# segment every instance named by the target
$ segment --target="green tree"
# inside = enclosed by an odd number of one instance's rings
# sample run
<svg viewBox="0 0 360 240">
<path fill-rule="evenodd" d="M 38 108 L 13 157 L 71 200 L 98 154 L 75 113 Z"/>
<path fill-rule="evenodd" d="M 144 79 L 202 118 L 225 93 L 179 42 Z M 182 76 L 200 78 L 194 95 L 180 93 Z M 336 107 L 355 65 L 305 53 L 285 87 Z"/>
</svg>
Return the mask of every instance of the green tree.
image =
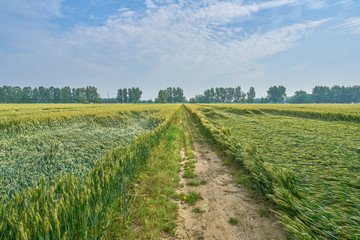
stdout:
<svg viewBox="0 0 360 240">
<path fill-rule="evenodd" d="M 249 92 L 247 94 L 247 102 L 250 103 L 254 103 L 255 97 L 256 97 L 256 93 L 254 87 L 250 87 Z"/>
<path fill-rule="evenodd" d="M 31 87 L 24 87 L 22 90 L 21 99 L 21 103 L 31 103 L 32 101 L 32 97 L 33 91 Z"/>
<path fill-rule="evenodd" d="M 132 100 L 131 102 L 135 103 L 139 101 L 140 100 L 142 95 L 142 91 L 138 88 L 140 87 L 133 88 L 135 87 L 132 87 Z"/>
<path fill-rule="evenodd" d="M 174 103 L 175 101 L 173 94 L 174 95 L 175 88 L 169 87 L 165 90 L 167 94 L 167 102 L 170 103 Z"/>
<path fill-rule="evenodd" d="M 158 96 L 155 100 L 155 102 L 160 103 L 167 103 L 167 98 L 168 98 L 167 94 L 165 90 L 161 90 L 158 92 Z"/>
<path fill-rule="evenodd" d="M 291 99 L 291 103 L 310 103 L 311 101 L 311 95 L 306 92 L 307 91 L 299 90 L 301 91 L 296 91 L 294 96 Z"/>
<path fill-rule="evenodd" d="M 123 101 L 124 103 L 128 103 L 129 101 L 128 102 L 129 97 L 128 96 L 128 92 L 126 88 L 124 88 L 123 91 Z"/>
<path fill-rule="evenodd" d="M 118 89 L 117 94 L 117 99 L 119 103 L 124 103 L 124 100 L 123 89 Z"/>
<path fill-rule="evenodd" d="M 173 97 L 172 102 L 175 103 L 181 103 L 186 101 L 186 99 L 183 92 L 183 89 L 179 88 L 181 87 L 177 87 L 175 88 L 174 86 L 172 96 Z"/>
<path fill-rule="evenodd" d="M 72 101 L 72 97 L 71 88 L 68 86 L 61 88 L 61 98 L 63 103 L 71 103 Z"/>
<path fill-rule="evenodd" d="M 0 103 L 5 103 L 6 102 L 6 98 L 4 89 L 1 87 L 0 88 Z"/>
<path fill-rule="evenodd" d="M 79 95 L 78 99 L 79 103 L 81 103 L 85 104 L 89 103 L 84 95 Z"/>
<path fill-rule="evenodd" d="M 92 86 L 87 86 L 85 90 L 85 96 L 88 102 L 93 103 L 95 103 L 99 101 L 100 96 L 97 91 L 97 88 Z"/>
<path fill-rule="evenodd" d="M 313 88 L 312 93 L 313 98 L 316 104 L 317 103 L 327 103 L 331 102 L 332 94 L 331 95 L 331 90 L 329 87 L 325 86 L 317 86 Z"/>
<path fill-rule="evenodd" d="M 286 96 L 286 88 L 283 86 L 271 86 L 267 92 L 267 95 L 269 100 L 274 103 L 278 103 L 283 102 Z"/>
<path fill-rule="evenodd" d="M 235 102 L 237 103 L 242 102 L 244 103 L 245 101 L 246 95 L 242 90 L 240 86 L 236 87 L 234 90 L 235 94 L 234 101 Z"/>
</svg>

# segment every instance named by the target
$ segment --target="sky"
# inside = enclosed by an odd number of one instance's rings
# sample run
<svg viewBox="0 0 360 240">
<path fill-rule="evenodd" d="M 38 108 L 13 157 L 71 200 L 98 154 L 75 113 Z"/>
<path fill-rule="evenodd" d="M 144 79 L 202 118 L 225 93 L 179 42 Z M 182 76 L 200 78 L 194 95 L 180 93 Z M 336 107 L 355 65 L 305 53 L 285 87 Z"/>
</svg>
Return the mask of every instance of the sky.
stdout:
<svg viewBox="0 0 360 240">
<path fill-rule="evenodd" d="M 29 0 L 0 0 L 0 86 L 6 85 L 15 86 L 76 87 L 95 86 L 102 97 L 115 97 L 118 88 L 139 87 L 143 92 L 142 99 L 154 99 L 160 89 L 170 87 L 182 87 L 187 98 L 193 97 L 212 87 L 232 87 L 241 86 L 246 93 L 252 85 L 255 89 L 257 97 L 265 97 L 268 88 L 275 85 L 282 85 L 286 87 L 288 97 L 298 90 L 311 91 L 314 86 L 323 85 L 342 85 L 347 86 L 360 85 L 360 1 L 352 0 L 331 1 L 327 0 L 202 0 L 196 1 L 180 0 Z"/>
</svg>

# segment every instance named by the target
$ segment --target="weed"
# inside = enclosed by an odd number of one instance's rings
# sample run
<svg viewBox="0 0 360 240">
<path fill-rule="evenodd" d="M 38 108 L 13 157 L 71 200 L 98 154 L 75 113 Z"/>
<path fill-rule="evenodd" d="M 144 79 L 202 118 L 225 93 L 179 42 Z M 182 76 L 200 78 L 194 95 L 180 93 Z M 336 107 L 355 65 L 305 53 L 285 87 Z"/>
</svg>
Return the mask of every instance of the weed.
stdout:
<svg viewBox="0 0 360 240">
<path fill-rule="evenodd" d="M 182 197 L 187 204 L 190 205 L 194 205 L 196 201 L 200 200 L 201 199 L 203 198 L 201 197 L 200 193 L 194 192 L 189 192 L 188 195 L 185 195 Z"/>
<path fill-rule="evenodd" d="M 201 185 L 203 185 L 207 184 L 207 180 L 202 179 L 200 182 Z"/>
<path fill-rule="evenodd" d="M 229 223 L 233 225 L 237 225 L 238 224 L 238 220 L 236 218 L 232 218 L 232 216 L 229 220 Z"/>
<path fill-rule="evenodd" d="M 267 209 L 265 208 L 260 208 L 259 211 L 260 216 L 263 217 L 269 217 L 269 213 Z"/>
<path fill-rule="evenodd" d="M 203 210 L 202 209 L 197 207 L 198 208 L 194 208 L 193 211 L 193 212 L 198 213 L 202 213 L 205 211 Z"/>
<path fill-rule="evenodd" d="M 192 186 L 199 186 L 200 184 L 200 183 L 193 180 L 192 180 L 188 182 L 187 185 Z"/>
<path fill-rule="evenodd" d="M 169 222 L 163 227 L 163 231 L 168 233 L 172 235 L 175 235 L 175 231 L 176 223 L 177 222 L 171 221 Z"/>
<path fill-rule="evenodd" d="M 186 169 L 183 175 L 183 179 L 184 178 L 192 179 L 197 177 L 199 176 L 192 171 L 193 170 Z"/>
</svg>

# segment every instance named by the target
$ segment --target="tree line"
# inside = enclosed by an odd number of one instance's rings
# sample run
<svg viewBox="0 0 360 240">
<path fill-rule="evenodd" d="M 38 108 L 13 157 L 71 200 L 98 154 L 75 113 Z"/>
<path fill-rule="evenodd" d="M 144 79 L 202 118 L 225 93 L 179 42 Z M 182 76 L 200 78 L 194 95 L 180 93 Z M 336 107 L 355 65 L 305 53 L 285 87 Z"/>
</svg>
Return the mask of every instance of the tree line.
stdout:
<svg viewBox="0 0 360 240">
<path fill-rule="evenodd" d="M 287 97 L 285 87 L 281 85 L 279 86 L 273 86 L 268 89 L 266 97 L 256 98 L 255 87 L 250 87 L 249 91 L 245 93 L 240 86 L 236 87 L 218 87 L 205 90 L 203 94 L 197 95 L 189 100 L 190 103 L 360 103 L 360 85 L 350 86 L 340 86 L 336 85 L 331 87 L 325 86 L 315 86 L 310 94 L 302 90 L 296 91 L 294 96 Z M 17 86 L 4 86 L 0 88 L 0 103 L 102 103 L 153 103 L 152 99 L 148 100 L 141 100 L 142 91 L 137 87 L 118 89 L 116 98 L 107 98 L 101 99 L 96 87 L 90 86 L 79 88 L 71 88 L 68 86 L 60 88 L 54 87 L 27 87 L 21 88 Z M 159 90 L 157 98 L 155 98 L 155 103 L 182 103 L 187 101 L 184 95 L 184 91 L 179 87 L 169 87 L 163 90 Z"/>
<path fill-rule="evenodd" d="M 154 99 L 156 103 L 181 103 L 186 102 L 186 99 L 184 95 L 183 89 L 182 89 L 179 87 L 169 87 L 165 90 L 160 90 L 158 93 L 158 97 Z"/>
<path fill-rule="evenodd" d="M 117 95 L 117 99 L 119 103 L 135 103 L 139 101 L 141 97 L 142 93 L 142 91 L 138 88 L 140 87 L 132 87 L 132 88 L 125 89 L 127 88 L 119 89 L 118 88 Z"/>
<path fill-rule="evenodd" d="M 47 88 L 42 86 L 33 88 L 31 87 L 23 87 L 23 88 L 16 86 L 4 86 L 0 88 L 0 103 L 100 103 L 101 99 L 96 87 L 90 86 L 85 87 L 87 88 L 71 88 L 68 86 L 62 88 L 52 87 Z"/>
<path fill-rule="evenodd" d="M 251 87 L 247 93 L 243 92 L 240 86 L 233 88 L 229 87 L 227 88 L 221 87 L 206 89 L 202 95 L 197 95 L 189 100 L 190 103 L 263 103 L 360 103 L 360 86 L 357 85 L 353 86 L 340 86 L 336 85 L 331 87 L 325 86 L 315 86 L 310 94 L 302 90 L 296 91 L 294 96 L 287 97 L 285 86 L 279 85 L 281 86 L 271 86 L 267 91 L 266 97 L 256 98 L 256 93 L 254 87 Z"/>
<path fill-rule="evenodd" d="M 253 103 L 255 99 L 256 93 L 255 94 L 255 90 L 252 86 L 250 89 L 247 93 L 243 92 L 240 86 L 234 88 L 230 87 L 224 88 L 225 87 L 220 87 L 212 88 L 205 90 L 203 94 L 201 95 L 197 95 L 189 100 L 190 103 L 242 103 L 246 102 Z"/>
<path fill-rule="evenodd" d="M 289 102 L 294 103 L 360 103 L 360 86 L 357 85 L 348 87 L 335 85 L 331 87 L 325 86 L 317 86 L 312 89 L 312 93 L 310 94 L 305 91 L 301 90 L 295 92 L 295 95 L 291 97 Z"/>
</svg>

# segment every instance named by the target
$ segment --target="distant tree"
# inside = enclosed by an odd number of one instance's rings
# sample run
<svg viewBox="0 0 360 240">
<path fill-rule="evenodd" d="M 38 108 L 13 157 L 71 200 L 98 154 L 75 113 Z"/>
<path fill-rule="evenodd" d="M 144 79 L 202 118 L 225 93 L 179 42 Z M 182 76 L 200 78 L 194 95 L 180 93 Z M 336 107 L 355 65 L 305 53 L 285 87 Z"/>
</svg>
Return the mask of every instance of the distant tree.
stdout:
<svg viewBox="0 0 360 240">
<path fill-rule="evenodd" d="M 332 99 L 332 95 L 331 90 L 329 87 L 325 86 L 317 86 L 313 88 L 312 93 L 313 98 L 315 103 L 330 103 Z"/>
<path fill-rule="evenodd" d="M 296 91 L 294 96 L 291 98 L 290 102 L 293 103 L 310 103 L 311 101 L 311 95 L 306 92 L 307 91 L 299 90 L 301 91 Z"/>
<path fill-rule="evenodd" d="M 68 86 L 61 88 L 61 98 L 63 103 L 71 103 L 72 101 L 72 97 L 71 88 Z"/>
<path fill-rule="evenodd" d="M 283 86 L 271 86 L 267 92 L 267 96 L 270 101 L 274 103 L 278 103 L 283 102 L 286 96 L 286 88 Z"/>
<path fill-rule="evenodd" d="M 9 86 L 4 86 L 3 89 L 6 95 L 7 102 L 10 103 L 21 103 L 22 91 L 22 89 L 20 87 L 16 86 L 15 87 Z"/>
<path fill-rule="evenodd" d="M 123 89 L 118 89 L 117 94 L 117 98 L 116 98 L 119 103 L 124 103 L 124 100 Z"/>
<path fill-rule="evenodd" d="M 88 104 L 89 103 L 84 95 L 79 95 L 78 99 L 79 103 Z"/>
<path fill-rule="evenodd" d="M 246 94 L 242 91 L 240 86 L 239 86 L 235 88 L 235 93 L 234 102 L 237 103 L 242 102 L 244 103 L 246 99 Z"/>
<path fill-rule="evenodd" d="M 150 104 L 154 102 L 153 101 L 151 98 L 148 100 L 148 104 L 149 102 Z"/>
<path fill-rule="evenodd" d="M 33 92 L 33 91 L 31 87 L 24 87 L 22 90 L 21 97 L 21 101 L 19 102 L 24 103 L 30 103 L 32 102 Z"/>
<path fill-rule="evenodd" d="M 102 101 L 100 102 L 105 103 L 118 103 L 118 99 L 116 98 L 105 98 L 101 99 Z"/>
<path fill-rule="evenodd" d="M 139 87 L 134 88 L 133 86 L 132 91 L 133 97 L 132 102 L 134 103 L 138 102 L 141 98 L 142 94 L 142 92 L 139 88 Z"/>
<path fill-rule="evenodd" d="M 239 100 L 238 102 L 240 102 L 241 96 L 241 89 L 240 87 L 240 91 L 239 95 L 236 95 L 235 97 L 235 89 L 233 88 L 225 88 L 224 91 L 225 96 L 224 97 L 224 102 L 226 102 L 230 103 L 234 101 L 238 96 Z"/>
<path fill-rule="evenodd" d="M 165 91 L 167 94 L 167 102 L 170 103 L 174 103 L 175 101 L 174 93 L 176 89 L 171 87 L 168 87 Z"/>
<path fill-rule="evenodd" d="M 87 86 L 85 90 L 85 94 L 86 100 L 90 103 L 94 103 L 99 102 L 99 99 L 100 97 L 97 91 L 97 88 L 92 86 Z"/>
<path fill-rule="evenodd" d="M 352 101 L 350 102 L 359 103 L 360 103 L 360 86 L 356 85 L 352 87 L 351 86 L 352 97 Z"/>
<path fill-rule="evenodd" d="M 270 103 L 270 100 L 267 98 L 263 98 L 263 96 L 260 100 L 260 103 Z"/>
<path fill-rule="evenodd" d="M 142 91 L 137 87 L 132 87 L 132 88 L 125 89 L 127 88 L 122 89 L 118 89 L 117 96 L 117 98 L 118 102 L 123 103 L 134 103 L 139 102 L 142 94 Z"/>
<path fill-rule="evenodd" d="M 186 99 L 183 92 L 183 89 L 179 88 L 181 87 L 177 87 L 175 88 L 174 86 L 173 91 L 173 101 L 171 102 L 176 103 L 182 103 L 186 101 Z"/>
<path fill-rule="evenodd" d="M 39 94 L 38 89 L 39 88 L 35 87 L 32 92 L 32 103 L 39 103 Z"/>
<path fill-rule="evenodd" d="M 256 93 L 254 87 L 250 87 L 249 92 L 247 94 L 247 102 L 250 103 L 254 103 L 255 97 L 256 97 Z"/>
<path fill-rule="evenodd" d="M 6 97 L 4 89 L 1 87 L 0 88 L 0 103 L 5 103 L 6 101 Z"/>
<path fill-rule="evenodd" d="M 51 87 L 51 91 L 50 94 L 51 98 L 50 98 L 52 103 L 58 103 L 62 102 L 61 95 L 61 90 L 62 89 L 58 88 Z"/>
<path fill-rule="evenodd" d="M 155 102 L 160 103 L 167 103 L 167 98 L 168 98 L 167 94 L 165 90 L 161 90 L 158 92 L 158 96 L 155 100 Z"/>
<path fill-rule="evenodd" d="M 194 98 L 190 98 L 189 101 L 189 103 L 196 103 L 196 99 Z"/>
<path fill-rule="evenodd" d="M 76 103 L 88 103 L 87 99 L 86 98 L 86 93 L 85 88 L 77 88 L 75 89 L 76 93 Z M 84 100 L 85 98 L 86 102 Z"/>
<path fill-rule="evenodd" d="M 128 92 L 126 88 L 124 88 L 123 91 L 123 101 L 124 103 L 128 103 L 129 101 Z"/>
<path fill-rule="evenodd" d="M 204 102 L 207 103 L 211 103 L 213 102 L 211 94 L 211 90 L 209 89 L 208 89 L 204 91 Z"/>
</svg>

